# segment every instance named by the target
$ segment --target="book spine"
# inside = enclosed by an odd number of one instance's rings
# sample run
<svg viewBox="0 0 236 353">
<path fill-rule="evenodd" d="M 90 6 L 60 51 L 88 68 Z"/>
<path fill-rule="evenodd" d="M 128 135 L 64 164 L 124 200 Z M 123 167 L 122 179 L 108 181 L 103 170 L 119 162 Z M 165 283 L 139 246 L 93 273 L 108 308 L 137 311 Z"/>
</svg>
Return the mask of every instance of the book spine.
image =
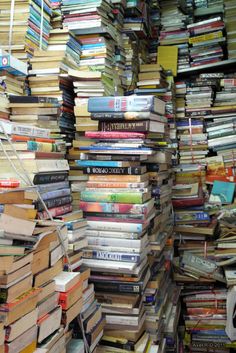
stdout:
<svg viewBox="0 0 236 353">
<path fill-rule="evenodd" d="M 87 190 L 81 192 L 81 199 L 82 201 L 93 202 L 108 202 L 129 203 L 142 203 L 143 199 L 143 197 L 142 193 L 107 193 L 107 194 L 103 192 L 102 193 L 96 192 L 85 191 Z"/>
<path fill-rule="evenodd" d="M 40 184 L 44 184 L 61 182 L 69 180 L 68 179 L 68 173 L 46 173 L 44 174 L 36 174 L 34 177 L 33 182 L 35 185 Z"/>
<path fill-rule="evenodd" d="M 51 215 L 53 218 L 67 213 L 72 212 L 72 206 L 71 204 L 67 204 L 59 207 L 49 209 L 49 211 Z M 38 215 L 40 219 L 49 219 L 48 213 L 45 211 L 41 211 L 43 212 L 38 212 Z"/>
<path fill-rule="evenodd" d="M 146 214 L 148 210 L 146 205 L 140 204 L 132 204 L 112 203 L 92 202 L 79 201 L 81 202 L 79 203 L 81 210 L 82 210 L 86 212 L 94 212 L 115 213 L 121 213 L 140 214 L 138 213 Z"/>
<path fill-rule="evenodd" d="M 141 258 L 140 255 L 132 254 L 128 254 L 116 252 L 101 251 L 97 250 L 93 250 L 89 251 L 90 250 L 85 250 L 83 253 L 83 257 L 88 258 L 106 260 L 112 261 L 129 262 L 137 263 L 139 262 Z"/>
<path fill-rule="evenodd" d="M 12 134 L 17 135 L 29 136 L 33 137 L 44 138 L 50 138 L 50 130 L 48 129 L 44 129 L 36 127 L 30 127 L 25 125 L 21 125 L 13 124 L 12 127 Z"/>
<path fill-rule="evenodd" d="M 83 169 L 84 174 L 96 174 L 107 175 L 111 174 L 122 175 L 140 175 L 144 173 L 145 172 L 145 168 L 140 166 L 136 167 L 88 167 Z"/>
<path fill-rule="evenodd" d="M 88 111 L 92 113 L 107 112 L 115 112 L 136 111 L 148 111 L 152 109 L 153 105 L 153 97 L 151 96 L 140 96 L 142 97 L 134 96 L 128 96 L 126 97 L 103 97 L 98 99 L 96 98 L 90 98 L 88 104 Z"/>
<path fill-rule="evenodd" d="M 146 186 L 145 183 L 133 183 L 123 182 L 125 183 L 119 182 L 99 182 L 101 183 L 94 182 L 90 182 L 90 181 L 86 183 L 86 184 L 88 188 L 95 188 L 99 189 L 108 188 L 143 188 Z"/>
<path fill-rule="evenodd" d="M 141 121 L 136 121 L 130 122 L 132 121 L 120 122 L 99 122 L 99 130 L 104 131 L 122 131 L 131 132 L 135 131 L 144 132 L 148 132 L 149 126 L 149 121 L 147 120 L 139 120 Z"/>
<path fill-rule="evenodd" d="M 76 163 L 78 166 L 83 167 L 117 167 L 122 167 L 123 162 L 119 161 L 105 161 L 87 160 L 77 160 Z"/>
<path fill-rule="evenodd" d="M 70 188 L 67 188 L 58 190 L 50 191 L 49 191 L 45 193 L 41 194 L 41 197 L 44 199 L 42 200 L 47 200 L 49 199 L 62 197 L 70 195 Z"/>
<path fill-rule="evenodd" d="M 110 282 L 101 281 L 97 282 L 94 282 L 94 287 L 95 291 L 110 292 L 112 292 L 117 293 L 115 292 L 122 293 L 130 293 L 141 294 L 142 292 L 142 284 L 138 283 L 128 283 Z"/>
<path fill-rule="evenodd" d="M 72 197 L 69 195 L 62 197 L 58 198 L 55 198 L 47 200 L 44 201 L 47 207 L 47 208 L 51 209 L 52 208 L 56 208 L 61 206 L 66 205 L 72 202 Z M 38 210 L 39 212 L 43 211 L 44 208 L 43 205 L 39 204 L 38 206 Z"/>
<path fill-rule="evenodd" d="M 59 151 L 58 147 L 59 146 L 54 143 L 48 143 L 33 141 L 28 141 L 27 144 L 27 148 L 29 151 L 46 152 L 57 152 Z"/>
<path fill-rule="evenodd" d="M 108 132 L 100 131 L 98 132 L 85 132 L 85 136 L 89 138 L 100 139 L 115 139 L 132 138 L 145 138 L 145 134 L 132 132 L 127 133 L 125 132 Z"/>
<path fill-rule="evenodd" d="M 123 231 L 131 233 L 134 232 L 141 233 L 143 229 L 143 225 L 141 224 L 136 224 L 128 223 L 130 224 L 124 223 L 106 222 L 92 221 L 88 221 L 88 225 L 89 229 L 105 230 L 110 231 Z"/>
</svg>

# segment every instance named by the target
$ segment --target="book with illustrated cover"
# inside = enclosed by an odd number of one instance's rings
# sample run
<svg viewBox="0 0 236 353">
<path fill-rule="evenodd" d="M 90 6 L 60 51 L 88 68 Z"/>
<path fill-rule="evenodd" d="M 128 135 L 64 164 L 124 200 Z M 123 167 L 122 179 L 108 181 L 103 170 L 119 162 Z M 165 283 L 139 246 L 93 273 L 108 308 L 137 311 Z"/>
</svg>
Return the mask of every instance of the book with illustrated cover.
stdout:
<svg viewBox="0 0 236 353">
<path fill-rule="evenodd" d="M 228 204 L 232 203 L 234 197 L 235 189 L 235 183 L 226 182 L 220 181 L 214 181 L 213 186 L 210 197 L 209 202 L 212 203 Z"/>
</svg>

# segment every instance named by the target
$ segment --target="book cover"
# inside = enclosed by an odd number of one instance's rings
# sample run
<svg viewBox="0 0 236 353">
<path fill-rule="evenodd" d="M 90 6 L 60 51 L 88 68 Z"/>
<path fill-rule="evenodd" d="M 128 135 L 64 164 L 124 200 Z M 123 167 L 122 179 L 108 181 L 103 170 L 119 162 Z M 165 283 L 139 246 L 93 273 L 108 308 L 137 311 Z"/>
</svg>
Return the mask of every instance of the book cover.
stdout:
<svg viewBox="0 0 236 353">
<path fill-rule="evenodd" d="M 210 203 L 216 203 L 225 204 L 229 204 L 233 202 L 235 190 L 235 183 L 219 181 L 214 181 L 213 186 L 209 200 Z"/>
</svg>

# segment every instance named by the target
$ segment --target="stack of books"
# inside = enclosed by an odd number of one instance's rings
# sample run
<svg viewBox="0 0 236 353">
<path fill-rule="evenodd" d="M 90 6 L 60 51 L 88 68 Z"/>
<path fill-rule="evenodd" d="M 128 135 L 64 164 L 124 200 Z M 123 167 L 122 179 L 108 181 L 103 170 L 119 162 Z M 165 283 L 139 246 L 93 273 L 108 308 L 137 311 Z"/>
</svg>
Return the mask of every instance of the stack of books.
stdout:
<svg viewBox="0 0 236 353">
<path fill-rule="evenodd" d="M 150 37 L 148 49 L 150 63 L 156 63 L 157 61 L 157 53 L 158 43 L 159 31 L 161 14 L 160 9 L 159 1 L 155 0 L 150 1 L 150 20 L 149 24 L 150 28 Z"/>
<path fill-rule="evenodd" d="M 25 93 L 25 77 L 20 78 L 20 77 L 15 76 L 7 72 L 3 73 L 0 73 L 0 92 L 3 92 L 9 95 L 24 95 Z"/>
<path fill-rule="evenodd" d="M 162 88 L 161 93 L 165 92 L 167 89 L 168 85 L 166 81 L 166 74 L 165 72 L 159 64 L 142 64 L 144 65 L 140 65 L 140 68 L 138 77 L 139 81 L 137 82 L 138 90 L 135 90 L 135 93 L 142 94 L 149 94 L 160 93 L 160 88 L 161 90 Z"/>
<path fill-rule="evenodd" d="M 61 293 L 60 302 L 63 310 L 62 323 L 67 327 L 70 321 L 70 331 L 75 339 L 84 338 L 82 334 L 81 327 L 83 326 L 86 340 L 85 344 L 92 352 L 97 345 L 103 334 L 104 320 L 102 316 L 101 307 L 95 299 L 94 285 L 88 282 L 90 275 L 90 270 L 86 267 L 83 264 L 84 249 L 88 246 L 88 240 L 84 237 L 87 226 L 87 222 L 83 217 L 83 213 L 81 210 L 77 210 L 62 217 L 59 219 L 66 224 L 68 231 L 68 245 L 67 254 L 68 258 L 65 258 L 64 270 L 69 270 L 73 271 L 71 275 L 78 279 L 72 282 L 74 285 L 67 288 L 66 292 Z M 59 275 L 66 279 L 70 277 L 66 272 L 63 272 Z"/>
<path fill-rule="evenodd" d="M 199 351 L 206 352 L 209 348 L 217 352 L 228 353 L 229 349 L 225 347 L 228 342 L 229 344 L 229 339 L 224 329 L 226 325 L 226 308 L 227 290 L 219 287 L 220 288 L 209 289 L 198 291 L 184 291 L 183 296 L 183 301 L 186 306 L 185 321 L 186 329 L 191 335 L 191 346 L 194 351 Z"/>
<path fill-rule="evenodd" d="M 210 64 L 223 60 L 224 57 L 223 46 L 226 40 L 223 32 L 225 24 L 221 17 L 215 17 L 210 19 L 194 23 L 187 26 L 190 35 L 189 42 L 191 46 L 190 51 L 191 62 L 191 66 L 195 67 L 196 66 Z"/>
<path fill-rule="evenodd" d="M 222 181 L 235 181 L 234 173 L 235 167 L 234 165 L 235 161 L 234 151 L 235 153 L 235 116 L 236 108 L 233 102 L 235 95 L 235 77 L 230 75 L 230 76 L 217 80 L 221 82 L 217 87 L 213 106 L 211 110 L 211 114 L 207 116 L 206 125 L 207 125 L 206 129 L 208 136 L 208 145 L 211 152 L 216 156 L 208 158 L 207 173 L 207 182 L 211 183 L 215 180 Z"/>
<path fill-rule="evenodd" d="M 126 90 L 127 91 L 131 91 L 136 88 L 136 84 L 138 80 L 139 63 L 138 58 L 138 43 L 139 43 L 138 39 L 135 41 L 126 34 L 123 34 L 123 42 L 125 54 L 125 60 L 124 77 L 125 75 L 124 82 L 124 86 Z"/>
<path fill-rule="evenodd" d="M 36 51 L 34 57 L 31 61 L 32 65 L 32 70 L 29 71 L 30 76 L 29 81 L 32 96 L 38 95 L 48 97 L 57 98 L 60 103 L 60 113 L 59 125 L 65 135 L 66 140 L 71 141 L 74 136 L 74 115 L 73 111 L 74 107 L 74 99 L 73 82 L 72 78 L 68 76 L 68 71 L 71 69 L 76 69 L 79 63 L 81 50 L 80 44 L 68 30 L 63 29 L 53 30 L 50 36 L 50 44 L 47 51 Z"/>
<path fill-rule="evenodd" d="M 10 120 L 9 119 L 10 115 L 9 104 L 9 100 L 6 95 L 2 92 L 0 91 L 1 92 L 0 95 L 0 119 Z"/>
<path fill-rule="evenodd" d="M 50 4 L 50 1 L 46 0 L 41 1 L 37 0 L 30 2 L 28 0 L 20 1 L 16 1 L 14 4 L 14 19 L 12 29 L 10 28 L 11 10 L 11 1 L 9 0 L 3 1 L 0 6 L 0 20 L 1 24 L 0 28 L 2 49 L 7 50 L 11 49 L 13 54 L 19 59 L 26 61 L 33 55 L 35 49 L 40 47 L 45 50 L 48 44 L 49 34 L 51 28 L 50 21 L 52 12 Z M 11 42 L 9 44 L 10 36 L 10 31 L 12 31 Z M 41 20 L 41 13 L 43 17 Z"/>
<path fill-rule="evenodd" d="M 134 34 L 137 38 L 146 39 L 149 32 L 148 21 L 148 16 L 149 16 L 148 12 L 147 5 L 144 1 L 130 2 L 128 1 L 127 5 L 127 9 L 125 15 L 124 21 L 123 30 L 126 34 L 133 36 Z"/>
<path fill-rule="evenodd" d="M 175 0 L 169 1 L 160 1 L 161 13 L 161 28 L 159 40 L 159 46 L 177 46 L 177 65 L 179 70 L 185 68 L 189 68 L 189 48 L 188 43 L 189 37 L 189 33 L 186 26 L 189 21 L 189 16 L 183 12 L 179 5 L 179 1 Z M 173 56 L 166 51 L 166 60 L 168 56 Z M 167 70 L 171 67 L 166 67 Z M 174 58 L 171 59 L 174 60 Z"/>
<path fill-rule="evenodd" d="M 224 0 L 224 18 L 225 26 L 227 34 L 227 42 L 228 58 L 231 59 L 235 59 L 236 57 L 236 28 L 234 19 L 236 10 L 236 6 L 234 2 L 229 0 Z"/>
<path fill-rule="evenodd" d="M 55 290 L 55 283 L 52 279 L 63 270 L 63 254 L 61 241 L 66 243 L 67 231 L 64 225 L 54 225 L 40 220 L 36 220 L 37 210 L 34 204 L 38 198 L 35 187 L 18 188 L 16 181 L 6 180 L 1 182 L 0 202 L 2 206 L 0 218 L 1 240 L 1 294 L 0 317 L 6 331 L 1 333 L 1 346 L 5 342 L 5 351 L 12 352 L 27 350 L 27 352 L 35 352 L 36 347 L 57 349 L 58 352 L 64 352 L 65 339 L 64 332 L 60 327 L 62 310 L 58 303 L 58 295 Z M 59 241 L 58 231 L 62 237 Z M 50 345 L 48 340 L 50 336 Z"/>
<path fill-rule="evenodd" d="M 140 295 L 144 291 L 150 274 L 147 268 L 147 251 L 145 247 L 150 239 L 152 251 L 161 256 L 153 257 L 153 283 L 158 275 L 155 264 L 166 259 L 163 253 L 166 241 L 171 235 L 171 197 L 163 183 L 171 175 L 162 168 L 171 163 L 171 153 L 158 151 L 155 153 L 151 148 L 155 142 L 155 135 L 162 134 L 164 125 L 165 103 L 159 99 L 152 96 L 91 98 L 89 102 L 89 109 L 92 114 L 92 118 L 99 120 L 99 132 L 86 132 L 89 145 L 80 147 L 81 151 L 86 151 L 77 163 L 89 177 L 85 191 L 82 191 L 80 206 L 85 213 L 89 226 L 86 232 L 88 240 L 88 249 L 85 253 L 85 264 L 91 267 L 92 273 L 91 280 L 94 284 L 97 291 L 97 297 L 101 302 L 106 318 L 105 335 L 102 341 L 105 350 L 110 346 L 118 347 L 108 336 L 116 337 L 120 335 L 128 341 L 137 341 L 143 332 L 144 310 Z M 159 314 L 157 309 L 148 313 L 146 321 L 154 342 L 159 340 L 155 338 L 158 330 L 160 334 L 160 346 L 163 342 L 164 334 L 162 319 L 151 329 L 153 317 L 157 320 Z M 163 290 L 163 300 L 159 303 L 163 312 L 168 285 Z M 153 307 L 157 306 L 155 302 L 159 287 L 154 287 Z M 150 139 L 150 147 L 146 146 L 146 138 Z M 159 174 L 156 168 L 157 165 L 164 172 Z M 115 294 L 116 290 L 121 293 L 120 298 Z M 155 199 L 151 198 L 150 185 Z M 128 306 L 124 311 L 124 300 Z M 157 216 L 154 203 L 159 211 Z M 156 119 L 162 117 L 162 122 Z M 128 330 L 126 335 L 124 328 Z"/>
<path fill-rule="evenodd" d="M 53 217 L 62 214 L 69 212 L 72 208 L 71 204 L 72 200 L 68 180 L 68 172 L 69 166 L 67 160 L 65 160 L 65 142 L 62 140 L 51 138 L 51 134 L 49 129 L 41 128 L 34 126 L 28 126 L 23 124 L 8 122 L 1 120 L 1 131 L 4 135 L 5 141 L 2 142 L 1 153 L 1 163 L 3 167 L 1 174 L 2 178 L 15 178 L 16 174 L 22 186 L 27 185 L 31 182 L 36 185 L 41 193 L 43 200 Z M 11 116 L 17 116 L 23 112 L 26 113 L 28 108 L 32 113 L 33 108 L 36 114 L 40 114 L 42 109 L 51 110 L 52 117 L 57 117 L 57 106 L 53 112 L 53 108 L 54 104 L 43 103 L 39 103 L 39 97 L 33 97 L 34 103 L 29 103 L 28 96 L 25 104 L 22 99 L 21 102 L 13 103 L 17 101 L 17 96 L 10 97 Z M 49 217 L 42 203 L 38 201 L 38 217 L 43 219 Z M 6 140 L 6 138 L 10 139 L 11 145 Z"/>
</svg>

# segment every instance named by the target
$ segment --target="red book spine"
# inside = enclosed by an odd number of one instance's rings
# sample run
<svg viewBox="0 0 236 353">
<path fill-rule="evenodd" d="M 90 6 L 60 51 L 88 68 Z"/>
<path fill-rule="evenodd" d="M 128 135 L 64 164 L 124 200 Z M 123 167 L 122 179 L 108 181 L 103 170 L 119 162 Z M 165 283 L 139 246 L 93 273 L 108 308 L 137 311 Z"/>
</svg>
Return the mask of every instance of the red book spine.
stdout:
<svg viewBox="0 0 236 353">
<path fill-rule="evenodd" d="M 89 138 L 100 139 L 120 139 L 125 138 L 123 139 L 136 138 L 145 138 L 145 134 L 141 133 L 123 132 L 105 132 L 107 131 L 101 132 L 92 132 L 88 131 L 90 132 L 85 132 L 85 136 Z"/>
<path fill-rule="evenodd" d="M 67 213 L 72 212 L 72 205 L 70 204 L 66 204 L 68 205 L 65 205 L 54 208 L 49 209 L 50 213 L 53 218 Z M 43 212 L 38 212 L 38 217 L 41 219 L 49 219 L 48 213 L 45 211 L 41 211 Z"/>
<path fill-rule="evenodd" d="M 11 137 L 12 141 L 17 142 L 31 141 L 42 142 L 51 143 L 55 143 L 56 140 L 55 139 L 39 138 L 34 138 L 25 136 L 13 135 Z"/>
</svg>

